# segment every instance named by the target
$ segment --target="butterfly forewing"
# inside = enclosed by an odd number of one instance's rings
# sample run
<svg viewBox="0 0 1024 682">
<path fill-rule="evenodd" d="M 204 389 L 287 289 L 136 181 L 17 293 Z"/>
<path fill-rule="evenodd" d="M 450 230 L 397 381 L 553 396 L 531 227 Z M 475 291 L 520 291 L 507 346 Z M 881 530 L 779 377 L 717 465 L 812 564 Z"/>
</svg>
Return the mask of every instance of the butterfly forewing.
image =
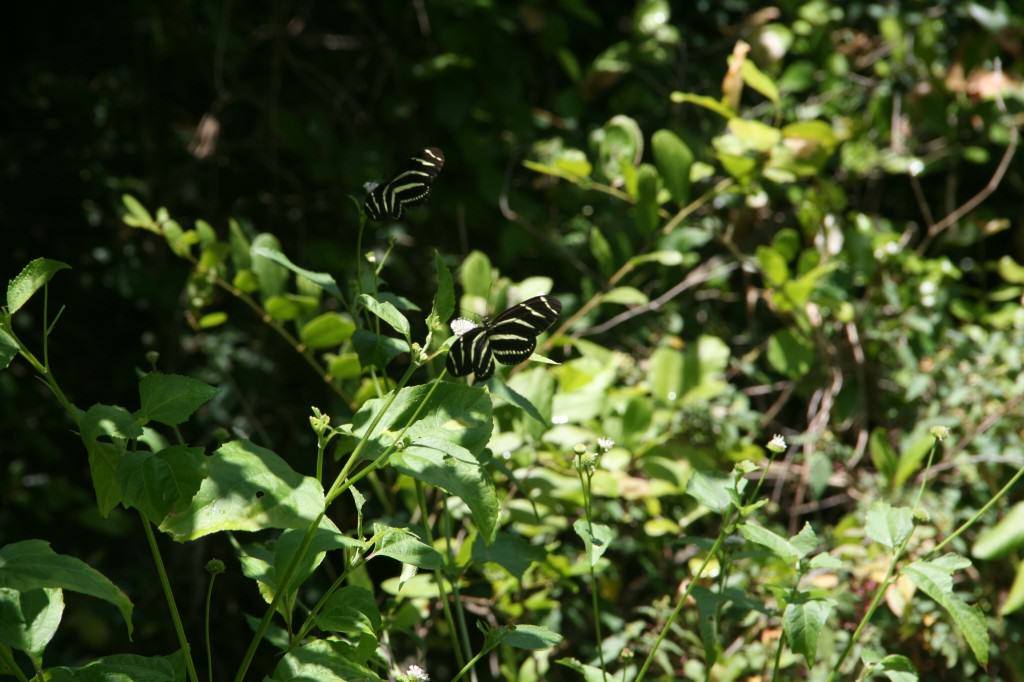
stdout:
<svg viewBox="0 0 1024 682">
<path fill-rule="evenodd" d="M 422 201 L 429 195 L 431 185 L 444 166 L 444 154 L 439 148 L 430 147 L 422 150 L 410 159 L 408 167 L 389 181 L 373 189 L 364 202 L 364 209 L 369 219 L 377 221 L 387 218 L 397 220 L 402 217 L 405 206 L 413 205 Z"/>
<path fill-rule="evenodd" d="M 489 323 L 466 332 L 453 345 L 448 355 L 447 366 L 450 373 L 456 376 L 463 376 L 473 372 L 479 382 L 487 379 L 494 373 L 494 361 L 509 365 L 517 364 L 529 358 L 536 348 L 537 337 L 549 328 L 557 319 L 561 311 L 561 302 L 552 296 L 537 296 L 509 308 Z"/>
</svg>

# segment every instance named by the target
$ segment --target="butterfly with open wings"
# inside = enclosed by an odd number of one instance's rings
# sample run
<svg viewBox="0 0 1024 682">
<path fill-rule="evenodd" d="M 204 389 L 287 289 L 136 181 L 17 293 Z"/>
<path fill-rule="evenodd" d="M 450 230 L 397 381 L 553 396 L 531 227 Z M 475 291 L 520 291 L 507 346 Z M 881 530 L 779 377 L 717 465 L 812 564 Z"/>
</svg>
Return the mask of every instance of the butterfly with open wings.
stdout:
<svg viewBox="0 0 1024 682">
<path fill-rule="evenodd" d="M 537 337 L 551 327 L 561 313 L 562 305 L 558 299 L 549 295 L 541 295 L 526 300 L 507 309 L 492 320 L 478 326 L 460 318 L 452 322 L 453 331 L 461 333 L 449 351 L 446 365 L 449 373 L 455 376 L 463 376 L 473 373 L 477 381 L 485 381 L 493 375 L 496 361 L 506 365 L 514 365 L 524 361 L 532 355 L 536 347 Z"/>
</svg>

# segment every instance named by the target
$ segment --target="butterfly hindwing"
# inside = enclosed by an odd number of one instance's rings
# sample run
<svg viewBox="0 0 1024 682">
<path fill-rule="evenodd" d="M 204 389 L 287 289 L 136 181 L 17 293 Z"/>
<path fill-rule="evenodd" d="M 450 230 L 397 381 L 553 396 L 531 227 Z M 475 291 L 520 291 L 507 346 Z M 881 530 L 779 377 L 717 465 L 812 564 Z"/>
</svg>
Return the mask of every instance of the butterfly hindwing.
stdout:
<svg viewBox="0 0 1024 682">
<path fill-rule="evenodd" d="M 561 302 L 552 296 L 537 296 L 510 307 L 490 322 L 466 332 L 455 342 L 449 352 L 447 366 L 450 373 L 456 376 L 463 376 L 473 372 L 479 382 L 492 377 L 495 360 L 506 365 L 517 364 L 529 358 L 536 348 L 537 337 L 553 325 L 561 311 Z"/>
<path fill-rule="evenodd" d="M 379 221 L 385 218 L 397 220 L 402 217 L 405 206 L 421 202 L 428 196 L 432 184 L 444 166 L 444 154 L 439 148 L 431 147 L 422 150 L 412 157 L 407 168 L 399 173 L 389 181 L 372 189 L 364 202 L 364 210 L 371 220 Z"/>
</svg>

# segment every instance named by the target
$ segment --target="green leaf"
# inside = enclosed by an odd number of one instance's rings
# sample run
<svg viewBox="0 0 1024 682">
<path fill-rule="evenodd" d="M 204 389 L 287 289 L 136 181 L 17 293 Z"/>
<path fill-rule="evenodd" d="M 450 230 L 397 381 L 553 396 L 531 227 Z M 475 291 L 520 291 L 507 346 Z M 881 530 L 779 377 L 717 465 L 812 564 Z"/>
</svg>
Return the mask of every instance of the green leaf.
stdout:
<svg viewBox="0 0 1024 682">
<path fill-rule="evenodd" d="M 511 405 L 518 407 L 538 423 L 544 426 L 548 426 L 548 421 L 544 418 L 535 406 L 525 397 L 516 391 L 498 377 L 494 376 L 488 383 L 491 395 Z"/>
<path fill-rule="evenodd" d="M 360 363 L 364 366 L 373 366 L 383 369 L 396 357 L 401 354 L 409 351 L 409 343 L 405 340 L 376 334 L 367 330 L 357 329 L 352 337 L 353 345 L 358 355 Z"/>
<path fill-rule="evenodd" d="M 44 588 L 21 591 L 8 588 L 0 588 L 0 642 L 18 650 L 23 651 L 37 658 L 41 658 L 46 646 L 52 639 L 60 623 L 64 609 L 63 590 L 56 588 Z"/>
<path fill-rule="evenodd" d="M 40 540 L 27 540 L 6 545 L 0 549 L 0 588 L 8 588 L 22 592 L 44 588 L 58 588 L 88 595 L 107 601 L 117 607 L 125 621 L 130 638 L 132 631 L 132 604 L 126 595 L 104 576 L 84 562 L 74 557 L 58 554 L 52 550 L 47 542 Z"/>
<path fill-rule="evenodd" d="M 411 332 L 409 323 L 407 319 L 395 306 L 390 303 L 378 300 L 367 294 L 361 294 L 358 301 L 368 310 L 377 317 L 386 323 L 407 340 L 410 340 L 410 336 Z"/>
<path fill-rule="evenodd" d="M 228 530 L 255 531 L 267 528 L 306 528 L 324 509 L 324 493 L 319 481 L 296 472 L 277 454 L 246 441 L 225 442 L 206 462 L 207 476 L 186 508 L 170 513 L 159 527 L 180 542 L 193 540 L 210 534 Z"/>
<path fill-rule="evenodd" d="M 600 170 L 606 178 L 613 181 L 622 176 L 624 167 L 638 165 L 643 155 L 644 141 L 642 131 L 634 119 L 624 115 L 615 115 L 602 128 L 595 132 L 594 137 L 597 143 Z"/>
<path fill-rule="evenodd" d="M 16 340 L 5 330 L 0 327 L 0 370 L 5 369 L 9 366 L 13 359 L 19 353 L 19 348 Z"/>
<path fill-rule="evenodd" d="M 676 103 L 690 103 L 700 106 L 720 115 L 727 119 L 732 119 L 737 115 L 729 106 L 711 97 L 675 91 L 671 93 L 670 99 Z"/>
<path fill-rule="evenodd" d="M 615 536 L 615 532 L 610 526 L 596 523 L 591 524 L 581 518 L 574 522 L 573 527 L 578 536 L 584 541 L 585 553 L 591 567 L 596 566 L 598 562 L 610 545 Z"/>
<path fill-rule="evenodd" d="M 891 549 L 899 547 L 910 535 L 913 530 L 913 511 L 908 507 L 893 507 L 882 501 L 877 501 L 871 506 L 866 515 L 865 532 L 869 538 Z"/>
<path fill-rule="evenodd" d="M 204 468 L 205 459 L 203 449 L 176 445 L 156 453 L 140 451 L 125 453 L 120 459 L 118 472 L 124 505 L 140 510 L 153 524 L 159 524 L 172 510 L 186 505 L 198 491 L 205 473 Z"/>
<path fill-rule="evenodd" d="M 753 89 L 760 93 L 775 104 L 779 103 L 779 92 L 777 87 L 773 80 L 759 69 L 753 61 L 747 59 L 743 61 L 740 70 L 740 74 L 743 81 Z"/>
<path fill-rule="evenodd" d="M 416 536 L 407 530 L 396 528 L 387 528 L 382 531 L 378 531 L 379 537 L 376 544 L 376 550 L 369 558 L 379 555 L 385 556 L 422 569 L 433 570 L 441 568 L 443 561 L 441 554 L 432 547 L 424 543 Z"/>
<path fill-rule="evenodd" d="M 180 655 L 148 657 L 129 654 L 123 654 L 103 657 L 78 668 L 61 667 L 47 669 L 47 682 L 179 682 L 184 679 L 184 672 L 179 673 Z"/>
<path fill-rule="evenodd" d="M 815 359 L 814 346 L 801 335 L 789 329 L 785 329 L 772 335 L 768 340 L 766 356 L 769 363 L 775 370 L 792 379 L 801 379 L 810 371 Z"/>
<path fill-rule="evenodd" d="M 472 549 L 472 558 L 475 563 L 482 564 L 488 562 L 498 564 L 518 580 L 522 580 L 525 573 L 532 563 L 544 561 L 546 554 L 543 548 L 532 544 L 520 535 L 503 532 L 498 532 L 493 541 L 489 545 L 481 536 L 477 537 Z"/>
<path fill-rule="evenodd" d="M 1000 258 L 997 265 L 997 270 L 1000 276 L 1009 283 L 1018 284 L 1024 284 L 1024 266 L 1019 265 L 1011 256 L 1006 255 Z"/>
<path fill-rule="evenodd" d="M 155 221 L 152 216 L 144 206 L 134 197 L 128 194 L 123 194 L 121 198 L 123 204 L 128 211 L 128 214 L 123 219 L 125 223 L 130 226 L 148 228 L 153 225 Z"/>
<path fill-rule="evenodd" d="M 372 592 L 365 588 L 355 585 L 346 585 L 338 590 L 329 597 L 316 619 L 317 626 L 322 630 L 347 634 L 356 637 L 364 634 L 376 641 L 382 625 L 382 619 Z"/>
<path fill-rule="evenodd" d="M 642 292 L 632 287 L 623 287 L 615 287 L 601 296 L 601 303 L 610 303 L 630 306 L 639 305 L 643 305 L 649 302 L 649 298 Z"/>
<path fill-rule="evenodd" d="M 788 563 L 794 565 L 809 551 L 795 545 L 789 541 L 764 527 L 748 523 L 743 523 L 737 528 L 747 540 L 763 546 Z"/>
<path fill-rule="evenodd" d="M 823 600 L 811 600 L 800 603 L 792 602 L 786 605 L 783 617 L 783 627 L 787 641 L 792 650 L 804 656 L 809 666 L 813 666 L 815 662 L 819 635 L 827 620 L 833 607 L 831 602 Z"/>
<path fill-rule="evenodd" d="M 590 227 L 589 240 L 590 250 L 596 261 L 602 273 L 607 276 L 612 274 L 615 269 L 614 255 L 611 246 L 599 228 L 595 225 Z"/>
<path fill-rule="evenodd" d="M 936 440 L 929 434 L 925 434 L 904 447 L 901 453 L 892 478 L 893 486 L 897 488 L 903 485 L 921 467 Z"/>
<path fill-rule="evenodd" d="M 251 255 L 251 245 L 246 235 L 238 221 L 233 218 L 229 219 L 229 241 L 232 263 L 236 271 L 251 271 L 252 260 Z"/>
<path fill-rule="evenodd" d="M 429 329 L 437 329 L 444 328 L 447 322 L 454 312 L 455 298 L 452 276 L 439 251 L 434 251 L 434 261 L 437 284 L 437 288 L 433 301 L 431 311 L 426 321 Z"/>
<path fill-rule="evenodd" d="M 560 658 L 554 662 L 582 675 L 583 682 L 607 682 L 608 678 L 600 668 L 583 663 L 577 659 L 573 658 Z"/>
<path fill-rule="evenodd" d="M 952 572 L 970 566 L 970 561 L 956 555 L 947 554 L 933 561 L 917 560 L 905 567 L 904 572 L 913 582 L 920 589 L 944 608 L 958 630 L 964 637 L 982 667 L 987 666 L 989 655 L 989 638 L 985 614 L 979 607 L 967 604 L 953 593 Z"/>
<path fill-rule="evenodd" d="M 366 655 L 360 655 L 356 648 L 345 642 L 314 639 L 288 652 L 282 659 L 269 679 L 273 682 L 304 682 L 308 681 L 325 682 L 381 682 L 381 678 L 365 664 Z"/>
<path fill-rule="evenodd" d="M 872 670 L 884 674 L 890 682 L 918 682 L 919 677 L 913 664 L 907 657 L 899 655 L 888 655 L 878 661 L 871 663 Z M 862 656 L 867 664 L 867 657 L 862 653 Z"/>
<path fill-rule="evenodd" d="M 641 164 L 637 172 L 637 194 L 635 210 L 636 225 L 642 235 L 647 235 L 651 233 L 657 228 L 659 219 L 657 195 L 658 191 L 658 174 L 656 169 L 649 164 Z"/>
<path fill-rule="evenodd" d="M 434 389 L 430 399 L 420 408 L 418 417 L 406 434 L 406 440 L 412 444 L 426 438 L 439 438 L 464 448 L 474 455 L 480 455 L 490 438 L 492 426 L 492 405 L 490 397 L 481 387 L 452 382 L 442 382 Z M 400 389 L 392 405 L 381 419 L 364 449 L 363 459 L 374 459 L 393 443 L 394 439 L 410 420 L 430 391 L 430 384 Z M 367 401 L 352 418 L 353 435 L 362 439 L 371 423 L 387 402 L 388 396 Z"/>
<path fill-rule="evenodd" d="M 63 269 L 70 269 L 70 266 L 62 262 L 45 258 L 36 258 L 27 264 L 18 275 L 9 281 L 7 289 L 7 302 L 8 312 L 11 316 L 18 311 L 23 305 L 59 271 Z"/>
<path fill-rule="evenodd" d="M 135 416 L 124 408 L 111 405 L 95 404 L 86 411 L 80 421 L 80 427 L 83 440 L 94 441 L 103 436 L 111 438 L 128 439 L 139 439 L 143 434 L 143 428 Z"/>
<path fill-rule="evenodd" d="M 707 471 L 696 469 L 690 479 L 685 493 L 716 513 L 722 514 L 732 505 L 732 499 L 733 483 L 732 478 L 715 471 Z"/>
<path fill-rule="evenodd" d="M 776 249 L 766 246 L 758 246 L 756 250 L 756 254 L 760 268 L 768 285 L 774 288 L 780 287 L 788 281 L 790 277 L 789 269 L 785 259 Z"/>
<path fill-rule="evenodd" d="M 431 437 L 416 438 L 413 443 L 392 453 L 389 464 L 402 473 L 439 488 L 462 499 L 469 508 L 472 517 L 485 541 L 491 542 L 496 532 L 500 504 L 491 476 L 470 451 L 449 441 Z"/>
<path fill-rule="evenodd" d="M 280 243 L 274 235 L 267 233 L 261 233 L 252 241 L 250 253 L 252 264 L 252 269 L 256 276 L 262 296 L 266 298 L 284 293 L 286 284 L 288 280 L 288 269 L 275 259 L 265 254 L 271 254 L 280 253 Z"/>
<path fill-rule="evenodd" d="M 357 353 L 344 353 L 339 355 L 327 355 L 328 361 L 328 371 L 331 377 L 338 380 L 352 379 L 361 375 L 362 367 Z"/>
<path fill-rule="evenodd" d="M 685 143 L 672 131 L 663 129 L 654 133 L 652 137 L 652 145 L 655 161 L 660 177 L 671 195 L 674 201 L 681 205 L 685 205 L 689 200 L 691 183 L 690 172 L 694 159 L 693 153 Z"/>
<path fill-rule="evenodd" d="M 460 281 L 465 296 L 475 296 L 485 300 L 489 297 L 492 283 L 492 268 L 489 258 L 483 253 L 479 251 L 472 251 L 463 262 L 459 272 Z"/>
<path fill-rule="evenodd" d="M 980 532 L 972 548 L 971 552 L 974 557 L 984 560 L 998 559 L 1024 546 L 1024 502 L 1019 502 L 1013 506 L 1007 514 L 994 526 L 985 529 Z"/>
<path fill-rule="evenodd" d="M 506 630 L 500 638 L 501 643 L 515 648 L 529 650 L 540 650 L 547 649 L 557 646 L 563 639 L 561 635 L 546 628 L 533 625 L 515 625 Z"/>
<path fill-rule="evenodd" d="M 898 461 L 898 457 L 888 438 L 886 430 L 877 426 L 871 433 L 869 440 L 869 450 L 873 464 L 878 472 L 887 480 L 892 481 L 894 476 Z"/>
<path fill-rule="evenodd" d="M 660 250 L 635 256 L 629 259 L 629 263 L 634 267 L 641 264 L 649 262 L 655 262 L 661 265 L 668 266 L 674 266 L 681 265 L 684 261 L 684 256 L 680 251 L 668 250 Z"/>
<path fill-rule="evenodd" d="M 217 389 L 203 382 L 185 376 L 152 372 L 142 378 L 139 385 L 141 407 L 138 416 L 144 421 L 152 420 L 170 426 L 176 426 L 186 421 L 200 407 L 211 399 L 217 393 Z"/>
<path fill-rule="evenodd" d="M 738 118 L 732 118 L 727 125 L 728 129 L 747 149 L 762 153 L 768 152 L 780 142 L 782 138 L 781 131 L 773 127 L 757 121 Z"/>
<path fill-rule="evenodd" d="M 1019 610 L 1024 604 L 1024 564 L 1018 564 L 1014 581 L 999 611 L 1001 617 L 1006 616 Z M 1 623 L 4 618 L 0 618 Z"/>
<path fill-rule="evenodd" d="M 269 240 L 260 240 L 261 235 L 254 241 L 250 251 L 254 267 L 262 285 L 263 279 L 260 274 L 260 268 L 256 267 L 257 258 L 265 258 L 287 269 L 313 283 L 339 300 L 344 300 L 342 295 L 333 276 L 328 273 L 311 271 L 300 267 L 291 262 L 289 258 L 276 247 L 265 243 Z M 277 291 L 273 293 L 281 293 Z"/>
<path fill-rule="evenodd" d="M 334 348 L 351 338 L 356 329 L 356 325 L 348 315 L 334 312 L 326 312 L 314 318 L 305 324 L 300 331 L 300 338 L 303 344 L 312 349 Z"/>
<path fill-rule="evenodd" d="M 650 359 L 648 373 L 648 382 L 651 388 L 651 392 L 654 397 L 665 402 L 674 402 L 682 393 L 682 388 L 684 357 L 681 352 L 668 346 L 661 346 L 655 350 Z"/>
</svg>

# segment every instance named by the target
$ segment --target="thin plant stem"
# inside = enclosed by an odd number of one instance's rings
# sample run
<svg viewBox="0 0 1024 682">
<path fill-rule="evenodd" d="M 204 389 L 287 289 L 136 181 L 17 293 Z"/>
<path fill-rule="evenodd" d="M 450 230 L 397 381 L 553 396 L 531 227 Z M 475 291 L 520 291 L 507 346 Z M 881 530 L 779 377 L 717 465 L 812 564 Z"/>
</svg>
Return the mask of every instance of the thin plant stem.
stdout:
<svg viewBox="0 0 1024 682">
<path fill-rule="evenodd" d="M 704 571 L 716 555 L 724 540 L 727 535 L 727 529 L 731 524 L 727 523 L 723 527 L 706 557 L 690 581 L 682 595 L 678 599 L 672 612 L 660 631 L 655 643 L 644 662 L 634 682 L 641 682 L 650 666 L 659 647 L 667 635 L 669 630 L 681 611 L 694 586 L 702 576 Z"/>
<path fill-rule="evenodd" d="M 5 665 L 8 670 L 21 682 L 29 682 L 24 673 L 15 661 L 12 650 L 7 645 L 0 643 L 0 659 Z"/>
<path fill-rule="evenodd" d="M 875 613 L 889 587 L 898 577 L 896 569 L 898 563 L 901 559 L 913 535 L 912 530 L 895 549 L 889 562 L 884 578 L 879 584 L 868 607 L 853 633 L 847 641 L 828 678 L 830 682 L 836 679 L 846 658 L 858 640 Z M 913 511 L 917 512 L 928 478 L 927 474 L 932 465 L 938 442 L 936 439 L 932 445 L 925 469 L 925 474 L 922 478 L 914 502 Z"/>
<path fill-rule="evenodd" d="M 598 654 L 602 675 L 602 680 L 607 680 L 607 671 L 603 649 L 603 636 L 601 626 L 601 615 L 598 596 L 598 589 L 594 567 L 594 563 L 589 555 L 588 558 L 592 610 L 597 644 Z M 577 468 L 581 483 L 584 497 L 584 509 L 590 537 L 593 544 L 594 535 L 592 517 L 592 475 L 577 456 Z"/>
<path fill-rule="evenodd" d="M 213 682 L 213 675 L 212 652 L 210 632 L 210 613 L 213 589 L 216 574 L 211 574 L 206 597 L 204 624 L 205 636 L 205 642 L 207 658 L 208 682 Z"/>
<path fill-rule="evenodd" d="M 452 591 L 456 608 L 455 613 L 463 648 L 467 657 L 472 656 L 472 648 L 459 585 L 459 575 L 456 574 L 454 556 L 451 545 L 452 521 L 447 503 L 447 495 L 441 494 L 441 500 L 444 523 L 443 527 L 445 536 L 447 562 L 451 578 Z M 475 672 L 471 672 L 471 677 L 475 679 Z"/>
<path fill-rule="evenodd" d="M 331 596 L 339 589 L 342 583 L 348 576 L 351 571 L 365 563 L 365 559 L 361 558 L 354 563 L 346 567 L 344 571 L 334 580 L 329 588 L 324 592 L 310 611 L 306 618 L 292 639 L 292 645 L 294 646 L 301 642 L 313 627 L 317 616 Z"/>
<path fill-rule="evenodd" d="M 458 682 L 468 672 L 473 669 L 476 663 L 493 648 L 494 647 L 484 648 L 469 661 L 462 668 L 456 676 L 450 682 Z"/>
<path fill-rule="evenodd" d="M 457 626 L 451 610 L 444 584 L 444 577 L 439 569 L 435 569 L 434 574 L 445 618 L 448 623 L 450 635 L 457 662 L 461 666 L 465 664 L 467 654 L 462 651 Z M 424 531 L 428 544 L 433 548 L 433 535 L 429 522 L 429 516 L 420 480 L 414 480 L 417 502 L 420 508 Z"/>
<path fill-rule="evenodd" d="M 256 651 L 265 634 L 278 607 L 288 590 L 289 584 L 298 567 L 300 560 L 306 553 L 311 545 L 321 521 L 326 513 L 326 509 L 320 512 L 307 529 L 302 543 L 287 565 L 270 605 L 266 609 L 247 648 L 235 677 L 235 682 L 243 682 Z"/>
<path fill-rule="evenodd" d="M 192 656 L 191 651 L 177 607 L 161 554 L 149 521 L 140 510 L 139 515 L 155 565 L 179 644 L 183 653 L 189 678 L 193 682 L 198 682 L 198 677 Z"/>
<path fill-rule="evenodd" d="M 973 515 L 945 539 L 928 552 L 925 558 L 929 559 L 935 556 L 950 543 L 958 537 L 970 527 L 990 509 L 1003 497 L 1007 494 L 1010 490 L 1024 475 L 1024 467 L 1021 467 L 1014 475 L 1007 484 L 1003 486 L 998 493 Z"/>
</svg>

